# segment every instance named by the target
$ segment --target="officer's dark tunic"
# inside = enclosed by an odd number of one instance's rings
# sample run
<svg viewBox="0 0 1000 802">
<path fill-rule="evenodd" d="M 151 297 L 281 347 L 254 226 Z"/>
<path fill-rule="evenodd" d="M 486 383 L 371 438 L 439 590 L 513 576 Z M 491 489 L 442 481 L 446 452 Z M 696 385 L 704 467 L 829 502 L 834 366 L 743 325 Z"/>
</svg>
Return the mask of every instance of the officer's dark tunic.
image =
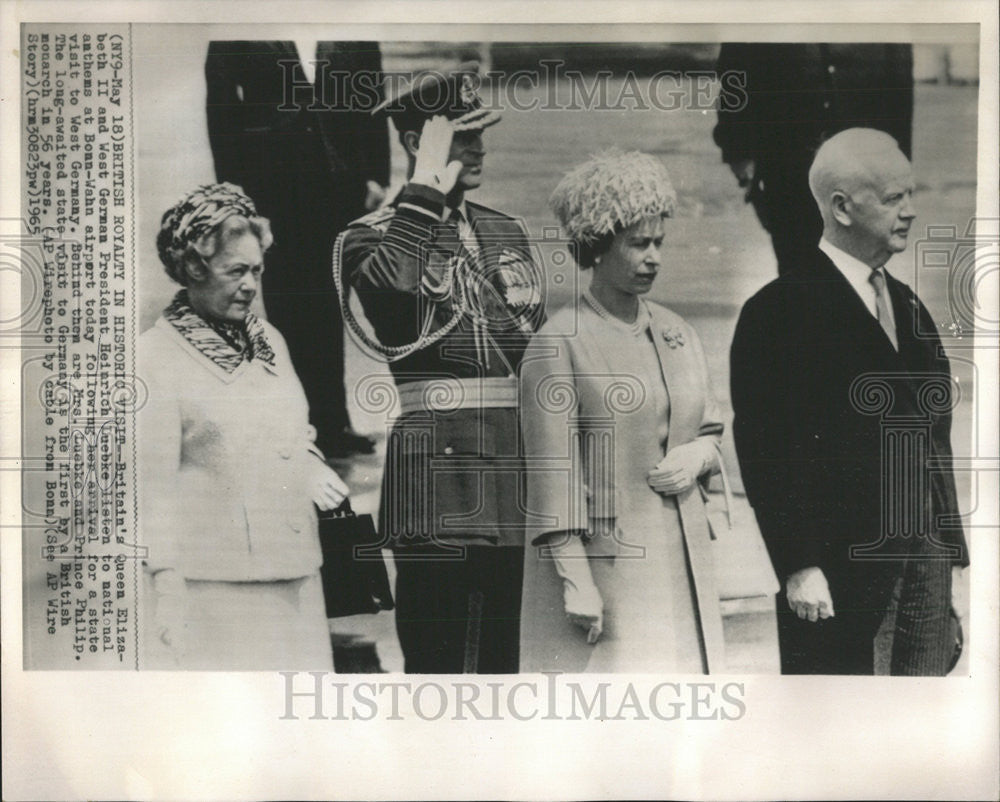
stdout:
<svg viewBox="0 0 1000 802">
<path fill-rule="evenodd" d="M 343 275 L 355 290 L 382 346 L 399 349 L 452 325 L 443 337 L 389 363 L 400 395 L 411 398 L 389 435 L 380 514 L 380 531 L 391 541 L 397 569 L 397 628 L 408 673 L 517 673 L 523 554 L 523 473 L 516 407 L 497 400 L 497 389 L 513 383 L 528 340 L 542 322 L 541 281 L 522 226 L 510 216 L 467 202 L 469 233 L 464 243 L 455 224 L 441 223 L 446 201 L 440 191 L 411 183 L 392 206 L 356 221 L 343 236 Z M 456 394 L 466 399 L 451 399 L 452 409 L 443 411 L 433 406 L 441 394 Z M 425 388 L 429 408 L 413 408 L 413 388 Z M 463 381 L 438 386 L 419 383 L 442 379 Z M 468 395 L 481 391 L 486 400 L 479 404 Z"/>
</svg>

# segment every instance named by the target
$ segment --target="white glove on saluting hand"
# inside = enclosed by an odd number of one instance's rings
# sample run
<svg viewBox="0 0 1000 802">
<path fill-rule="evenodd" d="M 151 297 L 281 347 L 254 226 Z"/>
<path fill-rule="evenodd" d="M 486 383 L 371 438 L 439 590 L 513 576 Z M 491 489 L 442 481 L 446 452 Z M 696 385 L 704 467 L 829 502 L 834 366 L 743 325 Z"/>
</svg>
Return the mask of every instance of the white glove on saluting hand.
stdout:
<svg viewBox="0 0 1000 802">
<path fill-rule="evenodd" d="M 463 167 L 462 161 L 448 159 L 454 132 L 450 121 L 444 115 L 436 115 L 426 122 L 421 134 L 411 181 L 435 188 L 447 195 L 454 186 Z"/>
<path fill-rule="evenodd" d="M 563 581 L 565 612 L 570 621 L 579 626 L 587 632 L 587 643 L 595 644 L 603 631 L 603 600 L 593 580 L 585 548 L 579 536 L 569 532 L 553 533 L 548 543 L 555 569 L 557 573 Z"/>
<path fill-rule="evenodd" d="M 695 484 L 699 477 L 717 465 L 718 453 L 712 440 L 698 439 L 669 450 L 667 454 L 647 476 L 648 483 L 656 491 L 665 495 L 675 495 L 683 492 Z"/>
</svg>

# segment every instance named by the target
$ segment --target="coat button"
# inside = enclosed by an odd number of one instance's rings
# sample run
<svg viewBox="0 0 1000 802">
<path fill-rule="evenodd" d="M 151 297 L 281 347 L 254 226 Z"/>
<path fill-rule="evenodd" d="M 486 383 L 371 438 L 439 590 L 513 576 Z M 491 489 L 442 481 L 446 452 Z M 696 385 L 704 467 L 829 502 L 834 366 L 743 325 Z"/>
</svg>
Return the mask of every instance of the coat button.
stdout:
<svg viewBox="0 0 1000 802">
<path fill-rule="evenodd" d="M 828 66 L 828 73 L 832 75 L 836 72 L 836 70 L 835 66 L 831 64 L 831 65 Z"/>
<path fill-rule="evenodd" d="M 291 529 L 295 532 L 301 532 L 303 528 L 303 522 L 301 518 L 296 517 L 289 519 L 288 523 Z"/>
<path fill-rule="evenodd" d="M 447 455 L 452 455 L 454 452 L 454 448 L 451 446 L 446 446 L 443 452 Z"/>
<path fill-rule="evenodd" d="M 290 459 L 292 454 L 291 449 L 286 446 L 278 450 L 279 455 L 284 459 Z"/>
</svg>

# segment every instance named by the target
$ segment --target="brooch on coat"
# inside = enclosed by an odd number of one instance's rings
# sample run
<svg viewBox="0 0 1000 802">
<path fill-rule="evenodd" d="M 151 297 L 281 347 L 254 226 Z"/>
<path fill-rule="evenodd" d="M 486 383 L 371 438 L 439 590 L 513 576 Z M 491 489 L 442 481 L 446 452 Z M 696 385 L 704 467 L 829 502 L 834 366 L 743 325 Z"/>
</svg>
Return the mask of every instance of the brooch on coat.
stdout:
<svg viewBox="0 0 1000 802">
<path fill-rule="evenodd" d="M 664 340 L 671 349 L 685 346 L 685 340 L 683 332 L 679 329 L 676 329 L 672 327 L 668 327 L 663 329 L 661 333 Z"/>
</svg>

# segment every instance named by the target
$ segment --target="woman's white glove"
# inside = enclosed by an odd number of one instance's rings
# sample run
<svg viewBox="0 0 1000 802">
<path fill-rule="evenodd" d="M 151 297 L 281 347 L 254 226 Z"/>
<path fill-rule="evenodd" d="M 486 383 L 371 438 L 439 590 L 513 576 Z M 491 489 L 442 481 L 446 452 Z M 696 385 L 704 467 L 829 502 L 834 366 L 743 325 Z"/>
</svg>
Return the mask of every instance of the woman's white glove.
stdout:
<svg viewBox="0 0 1000 802">
<path fill-rule="evenodd" d="M 414 172 L 410 181 L 432 187 L 447 195 L 454 186 L 463 167 L 462 162 L 457 160 L 448 161 L 454 132 L 451 122 L 444 115 L 436 115 L 425 123 L 420 136 L 419 147 L 416 154 Z"/>
<path fill-rule="evenodd" d="M 556 572 L 563 581 L 564 601 L 564 609 L 569 620 L 587 632 L 587 642 L 592 645 L 598 641 L 603 629 L 603 600 L 593 580 L 585 548 L 579 536 L 569 532 L 559 532 L 552 536 L 548 544 Z"/>
<path fill-rule="evenodd" d="M 324 511 L 337 509 L 343 501 L 349 494 L 349 489 L 336 472 L 323 461 L 316 461 L 312 483 L 312 491 L 311 496 L 313 501 L 319 509 Z"/>
<path fill-rule="evenodd" d="M 665 495 L 675 495 L 683 492 L 694 485 L 701 475 L 709 471 L 717 465 L 718 451 L 713 441 L 706 439 L 697 439 L 691 442 L 672 448 L 647 476 L 648 483 L 656 491 Z"/>
</svg>

